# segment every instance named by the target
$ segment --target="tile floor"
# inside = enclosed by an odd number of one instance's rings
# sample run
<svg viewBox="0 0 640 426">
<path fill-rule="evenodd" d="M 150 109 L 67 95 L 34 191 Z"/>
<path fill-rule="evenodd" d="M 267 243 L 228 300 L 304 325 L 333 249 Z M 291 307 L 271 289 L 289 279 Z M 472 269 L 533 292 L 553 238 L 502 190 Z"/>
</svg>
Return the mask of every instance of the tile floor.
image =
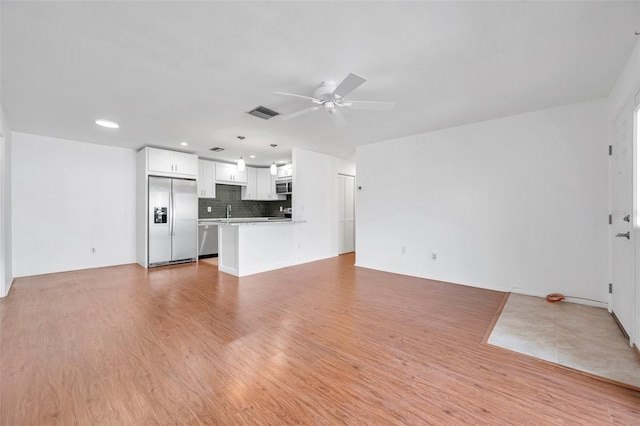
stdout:
<svg viewBox="0 0 640 426">
<path fill-rule="evenodd" d="M 549 303 L 543 298 L 511 294 L 488 340 L 489 344 L 501 347 L 600 376 L 616 381 L 629 384 L 640 388 L 640 359 L 629 346 L 614 320 L 606 309 L 565 302 Z"/>
</svg>

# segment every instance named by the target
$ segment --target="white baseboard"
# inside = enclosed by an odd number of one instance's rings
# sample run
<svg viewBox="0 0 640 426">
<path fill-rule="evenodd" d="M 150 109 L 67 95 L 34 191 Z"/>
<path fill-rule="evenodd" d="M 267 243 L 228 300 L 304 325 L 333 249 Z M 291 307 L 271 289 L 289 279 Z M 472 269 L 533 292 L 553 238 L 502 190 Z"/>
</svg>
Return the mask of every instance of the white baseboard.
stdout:
<svg viewBox="0 0 640 426">
<path fill-rule="evenodd" d="M 504 292 L 537 297 L 546 298 L 547 294 L 546 294 L 518 289 L 489 285 L 482 283 L 466 281 L 454 281 L 444 277 L 430 276 L 426 276 L 392 270 L 387 270 L 376 267 L 369 266 L 356 263 L 355 266 L 408 276 L 453 284 Z M 599 302 L 569 297 L 565 295 L 565 301 L 567 302 L 608 309 L 608 302 Z"/>
<path fill-rule="evenodd" d="M 5 289 L 4 294 L 1 294 L 0 297 L 1 298 L 8 296 L 9 292 L 14 280 L 14 277 L 10 277 L 10 278 L 8 281 L 8 285 L 4 284 L 6 285 Z"/>
</svg>

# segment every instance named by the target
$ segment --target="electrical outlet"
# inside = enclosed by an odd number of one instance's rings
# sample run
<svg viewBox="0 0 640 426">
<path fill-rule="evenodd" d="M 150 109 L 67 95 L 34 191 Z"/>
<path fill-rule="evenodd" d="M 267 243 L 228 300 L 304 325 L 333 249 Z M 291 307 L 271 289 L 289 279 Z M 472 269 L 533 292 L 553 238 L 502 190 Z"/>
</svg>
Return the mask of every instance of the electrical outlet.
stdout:
<svg viewBox="0 0 640 426">
<path fill-rule="evenodd" d="M 404 254 L 402 255 L 406 254 L 406 248 L 407 247 L 403 246 L 401 248 L 401 254 Z"/>
<path fill-rule="evenodd" d="M 210 213 L 211 213 L 212 209 L 211 211 L 211 206 L 208 206 L 207 208 L 207 212 Z"/>
<path fill-rule="evenodd" d="M 432 261 L 436 261 L 437 259 L 437 252 L 436 254 L 435 252 L 431 254 L 431 259 Z"/>
</svg>

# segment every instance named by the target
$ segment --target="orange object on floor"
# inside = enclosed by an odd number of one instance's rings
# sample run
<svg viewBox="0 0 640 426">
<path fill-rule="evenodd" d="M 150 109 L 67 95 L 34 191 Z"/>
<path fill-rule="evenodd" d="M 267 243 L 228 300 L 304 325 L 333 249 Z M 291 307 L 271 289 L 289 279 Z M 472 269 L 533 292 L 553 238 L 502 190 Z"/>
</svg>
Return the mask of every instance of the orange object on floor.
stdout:
<svg viewBox="0 0 640 426">
<path fill-rule="evenodd" d="M 564 300 L 565 298 L 565 296 L 560 293 L 551 293 L 546 296 L 546 300 L 549 302 L 559 302 Z"/>
</svg>

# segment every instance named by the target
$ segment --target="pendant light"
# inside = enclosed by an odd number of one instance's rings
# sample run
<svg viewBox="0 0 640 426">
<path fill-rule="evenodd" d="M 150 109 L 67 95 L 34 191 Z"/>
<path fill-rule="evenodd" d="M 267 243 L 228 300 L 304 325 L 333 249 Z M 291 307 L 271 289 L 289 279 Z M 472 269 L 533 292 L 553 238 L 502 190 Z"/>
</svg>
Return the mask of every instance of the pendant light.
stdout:
<svg viewBox="0 0 640 426">
<path fill-rule="evenodd" d="M 270 174 L 273 176 L 277 175 L 277 167 L 275 163 L 275 161 L 274 160 L 272 164 L 270 167 Z M 276 144 L 270 144 L 271 147 L 274 148 L 278 145 Z"/>
<path fill-rule="evenodd" d="M 245 162 L 242 155 L 241 155 L 239 160 L 237 162 L 237 170 L 240 172 L 244 171 L 246 166 Z M 243 136 L 239 136 L 237 137 L 240 141 L 241 146 L 242 148 L 242 141 L 246 138 Z M 242 153 L 242 149 L 241 147 L 241 151 Z"/>
</svg>

